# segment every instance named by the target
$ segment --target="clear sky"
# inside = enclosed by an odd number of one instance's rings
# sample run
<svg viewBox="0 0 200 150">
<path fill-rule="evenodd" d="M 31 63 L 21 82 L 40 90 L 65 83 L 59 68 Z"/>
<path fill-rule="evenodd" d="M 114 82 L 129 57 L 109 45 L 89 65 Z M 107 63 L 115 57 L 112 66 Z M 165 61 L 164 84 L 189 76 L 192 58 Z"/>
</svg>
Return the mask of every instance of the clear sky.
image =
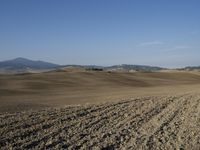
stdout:
<svg viewBox="0 0 200 150">
<path fill-rule="evenodd" d="M 35 60 L 41 60 L 48 61 L 60 64 L 86 64 L 103 65 L 126 64 L 131 64 L 152 65 L 168 67 L 179 67 L 191 65 L 200 65 L 200 0 L 0 0 L 0 59 L 1 61 L 18 57 L 23 57 Z"/>
</svg>

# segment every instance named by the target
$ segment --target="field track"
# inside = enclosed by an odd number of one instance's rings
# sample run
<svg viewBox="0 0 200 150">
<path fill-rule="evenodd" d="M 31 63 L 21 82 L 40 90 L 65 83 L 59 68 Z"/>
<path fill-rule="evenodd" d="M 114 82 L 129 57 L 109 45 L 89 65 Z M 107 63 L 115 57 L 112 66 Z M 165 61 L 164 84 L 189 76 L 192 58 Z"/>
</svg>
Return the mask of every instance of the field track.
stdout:
<svg viewBox="0 0 200 150">
<path fill-rule="evenodd" d="M 186 94 L 171 96 L 162 96 L 135 98 L 132 99 L 93 105 L 75 106 L 68 106 L 60 108 L 49 108 L 38 111 L 26 111 L 18 113 L 0 113 L 0 149 L 7 149 L 11 148 L 16 149 L 95 149 L 153 149 L 200 149 L 200 94 L 190 93 L 192 94 Z"/>
</svg>

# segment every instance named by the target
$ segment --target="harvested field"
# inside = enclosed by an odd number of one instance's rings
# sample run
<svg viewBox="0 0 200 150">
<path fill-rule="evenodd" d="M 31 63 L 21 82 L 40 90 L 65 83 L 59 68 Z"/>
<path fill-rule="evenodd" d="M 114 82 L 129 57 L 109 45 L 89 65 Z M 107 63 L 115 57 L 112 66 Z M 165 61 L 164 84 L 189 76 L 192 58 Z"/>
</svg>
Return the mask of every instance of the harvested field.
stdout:
<svg viewBox="0 0 200 150">
<path fill-rule="evenodd" d="M 38 111 L 25 111 L 17 113 L 1 113 L 0 118 L 0 145 L 1 149 L 7 149 L 11 148 L 18 149 L 59 149 L 63 148 L 68 149 L 199 149 L 200 147 L 200 94 L 196 93 L 188 93 L 186 94 L 163 96 L 153 96 L 132 98 L 116 102 L 108 102 L 100 104 L 78 105 L 55 108 L 48 108 Z"/>
<path fill-rule="evenodd" d="M 69 105 L 73 105 L 91 103 L 95 104 L 103 102 L 114 101 L 124 99 L 128 99 L 131 97 L 139 96 L 162 95 L 166 94 L 168 95 L 192 91 L 197 91 L 200 87 L 200 73 L 188 72 L 137 72 L 133 73 L 121 72 L 96 72 L 92 71 L 74 72 L 76 71 L 69 72 L 66 71 L 62 72 L 53 72 L 33 74 L 2 75 L 0 75 L 0 112 L 15 112 L 33 109 L 36 110 L 46 107 Z"/>
</svg>

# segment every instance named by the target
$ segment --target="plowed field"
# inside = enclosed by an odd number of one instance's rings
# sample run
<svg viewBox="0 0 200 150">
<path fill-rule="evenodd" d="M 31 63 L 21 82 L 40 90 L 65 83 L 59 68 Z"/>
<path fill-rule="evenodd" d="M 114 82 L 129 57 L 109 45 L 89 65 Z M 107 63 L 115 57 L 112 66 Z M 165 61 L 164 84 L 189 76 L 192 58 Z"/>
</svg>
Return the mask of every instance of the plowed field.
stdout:
<svg viewBox="0 0 200 150">
<path fill-rule="evenodd" d="M 18 149 L 121 149 L 200 149 L 200 94 L 196 93 L 189 93 L 180 95 L 139 97 L 116 102 L 108 102 L 100 104 L 78 105 L 55 108 L 48 108 L 37 111 L 25 111 L 18 113 L 2 113 L 0 116 L 0 149 L 7 149 L 11 148 Z"/>
</svg>

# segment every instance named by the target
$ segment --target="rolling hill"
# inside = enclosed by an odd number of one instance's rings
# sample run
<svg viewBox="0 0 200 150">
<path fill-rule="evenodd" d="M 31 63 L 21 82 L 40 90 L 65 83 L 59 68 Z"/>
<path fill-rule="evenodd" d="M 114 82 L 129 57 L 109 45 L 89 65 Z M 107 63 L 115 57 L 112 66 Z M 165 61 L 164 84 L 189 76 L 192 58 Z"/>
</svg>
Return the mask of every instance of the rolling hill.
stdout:
<svg viewBox="0 0 200 150">
<path fill-rule="evenodd" d="M 4 61 L 0 62 L 0 72 L 3 73 L 19 73 L 35 71 L 39 70 L 54 69 L 59 67 L 60 65 L 55 64 L 47 62 L 41 61 L 35 61 L 24 58 L 19 57 L 19 58 L 14 59 L 6 61 Z"/>
</svg>

